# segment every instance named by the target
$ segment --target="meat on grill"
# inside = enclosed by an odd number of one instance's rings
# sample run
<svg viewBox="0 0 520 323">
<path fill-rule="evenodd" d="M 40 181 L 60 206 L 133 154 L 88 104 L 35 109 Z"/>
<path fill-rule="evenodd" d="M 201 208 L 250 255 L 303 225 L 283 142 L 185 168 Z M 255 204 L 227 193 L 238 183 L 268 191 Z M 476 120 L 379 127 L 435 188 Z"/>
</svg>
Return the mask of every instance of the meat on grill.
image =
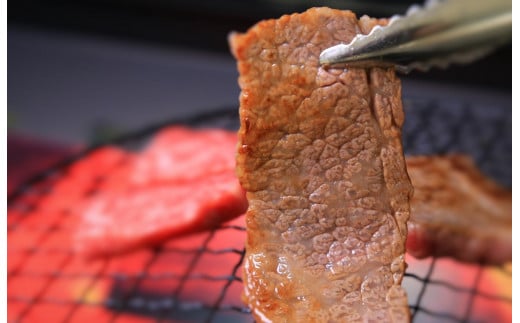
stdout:
<svg viewBox="0 0 520 323">
<path fill-rule="evenodd" d="M 235 164 L 234 157 L 237 139 L 236 134 L 221 130 L 192 130 L 181 127 L 171 127 L 160 132 L 144 152 L 135 156 L 129 163 L 113 173 L 102 186 L 102 191 L 92 197 L 80 209 L 80 219 L 75 240 L 76 248 L 88 258 L 108 256 L 131 251 L 138 248 L 155 246 L 172 238 L 217 227 L 222 223 L 244 213 L 247 207 L 245 195 L 235 175 Z"/>
<path fill-rule="evenodd" d="M 405 322 L 410 319 L 406 293 L 400 285 L 406 265 L 404 259 L 409 203 L 412 188 L 406 172 L 400 137 L 403 118 L 400 83 L 392 69 L 373 68 L 325 69 L 318 66 L 319 51 L 341 42 L 348 42 L 357 34 L 365 31 L 374 21 L 364 17 L 360 23 L 353 13 L 325 8 L 313 8 L 302 14 L 286 15 L 277 20 L 262 21 L 243 34 L 233 34 L 230 38 L 232 52 L 238 61 L 240 94 L 240 122 L 237 172 L 240 182 L 247 192 L 249 206 L 246 216 L 247 237 L 244 271 L 244 297 L 257 321 L 290 322 Z"/>
<path fill-rule="evenodd" d="M 231 178 L 235 161 L 234 148 L 238 141 L 235 133 L 219 130 L 193 130 L 177 127 L 172 127 L 159 132 L 145 152 L 133 155 L 116 148 L 102 149 L 91 155 L 70 170 L 71 175 L 82 185 L 96 174 L 103 174 L 106 165 L 117 164 L 102 184 L 102 193 L 91 198 L 86 209 L 90 214 L 83 214 L 79 231 L 78 245 L 86 254 L 94 257 L 153 246 L 172 238 L 212 228 L 244 212 L 247 202 L 243 192 L 238 191 L 227 198 L 223 195 L 215 204 L 208 204 L 208 196 L 221 194 L 214 188 L 229 184 L 236 189 L 238 183 Z M 437 156 L 406 157 L 407 168 L 415 193 L 410 203 L 412 210 L 408 226 L 407 252 L 418 258 L 433 256 L 438 257 L 451 257 L 462 261 L 495 264 L 502 264 L 511 260 L 511 193 L 480 173 L 468 156 L 454 155 L 445 157 Z M 134 237 L 122 236 L 115 233 L 89 234 L 85 232 L 111 232 L 105 225 L 115 226 L 119 223 L 129 223 L 139 222 L 139 230 L 135 230 Z M 170 211 L 158 214 L 166 218 L 157 218 L 147 212 L 159 203 Z M 191 204 L 200 206 L 200 213 L 196 216 L 176 209 Z M 190 169 L 195 165 L 207 173 L 207 178 Z M 193 187 L 178 184 L 181 180 L 186 183 L 192 181 Z M 221 208 L 217 215 L 211 216 L 214 207 Z M 203 142 L 199 139 L 205 136 L 213 139 Z M 211 175 L 223 171 L 222 177 Z M 158 225 L 162 220 L 166 224 Z"/>
<path fill-rule="evenodd" d="M 478 263 L 499 264 L 511 261 L 512 253 L 512 202 L 511 193 L 480 173 L 469 157 L 457 155 L 442 157 L 406 157 L 407 167 L 415 193 L 411 202 L 411 217 L 408 223 L 408 232 L 407 251 L 414 256 L 420 258 L 431 256 L 438 257 L 449 256 L 462 261 Z"/>
</svg>

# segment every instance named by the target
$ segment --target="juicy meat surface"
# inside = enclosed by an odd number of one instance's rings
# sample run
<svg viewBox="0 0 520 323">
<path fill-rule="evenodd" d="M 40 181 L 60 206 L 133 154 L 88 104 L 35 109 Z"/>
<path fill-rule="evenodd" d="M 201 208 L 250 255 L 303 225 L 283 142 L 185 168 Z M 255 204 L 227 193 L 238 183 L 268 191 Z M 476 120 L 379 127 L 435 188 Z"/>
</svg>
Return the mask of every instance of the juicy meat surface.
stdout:
<svg viewBox="0 0 520 323">
<path fill-rule="evenodd" d="M 247 237 L 244 270 L 244 297 L 257 320 L 279 322 L 405 322 L 410 319 L 406 293 L 400 284 L 406 267 L 404 259 L 410 196 L 412 189 L 406 172 L 400 137 L 403 120 L 400 83 L 392 69 L 371 68 L 327 69 L 319 68 L 318 59 L 321 50 L 341 42 L 348 42 L 358 33 L 366 33 L 373 20 L 363 18 L 359 22 L 353 13 L 325 8 L 313 8 L 302 14 L 286 15 L 277 20 L 262 21 L 243 34 L 233 34 L 230 38 L 232 52 L 238 61 L 240 94 L 240 121 L 237 174 L 247 193 L 249 207 L 246 216 Z"/>
<path fill-rule="evenodd" d="M 113 172 L 102 186 L 102 191 L 95 195 L 80 207 L 80 219 L 75 240 L 76 249 L 89 258 L 108 256 L 131 251 L 138 248 L 158 245 L 172 238 L 217 227 L 222 223 L 244 213 L 247 207 L 247 200 L 235 174 L 235 161 L 233 157 L 236 150 L 237 137 L 235 133 L 215 129 L 193 130 L 181 127 L 171 127 L 160 132 L 143 152 L 134 156 L 117 171 Z"/>
<path fill-rule="evenodd" d="M 406 157 L 407 167 L 414 189 L 414 196 L 411 202 L 411 217 L 408 223 L 408 232 L 407 251 L 412 255 L 419 258 L 430 256 L 440 257 L 447 256 L 468 262 L 480 262 L 492 264 L 502 264 L 512 260 L 512 201 L 511 192 L 501 187 L 480 173 L 469 157 L 458 155 L 442 157 Z"/>
</svg>

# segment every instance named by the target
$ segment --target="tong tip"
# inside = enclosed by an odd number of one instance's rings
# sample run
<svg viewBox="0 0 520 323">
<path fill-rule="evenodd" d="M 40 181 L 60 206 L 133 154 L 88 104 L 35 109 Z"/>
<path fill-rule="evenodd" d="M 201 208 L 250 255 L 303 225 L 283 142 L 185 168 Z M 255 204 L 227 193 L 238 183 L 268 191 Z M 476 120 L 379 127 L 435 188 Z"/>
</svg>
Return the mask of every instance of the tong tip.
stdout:
<svg viewBox="0 0 520 323">
<path fill-rule="evenodd" d="M 348 54 L 350 50 L 349 46 L 345 44 L 339 44 L 328 48 L 322 51 L 319 57 L 319 61 L 320 65 L 325 65 L 325 66 L 334 64 L 341 63 Z"/>
</svg>

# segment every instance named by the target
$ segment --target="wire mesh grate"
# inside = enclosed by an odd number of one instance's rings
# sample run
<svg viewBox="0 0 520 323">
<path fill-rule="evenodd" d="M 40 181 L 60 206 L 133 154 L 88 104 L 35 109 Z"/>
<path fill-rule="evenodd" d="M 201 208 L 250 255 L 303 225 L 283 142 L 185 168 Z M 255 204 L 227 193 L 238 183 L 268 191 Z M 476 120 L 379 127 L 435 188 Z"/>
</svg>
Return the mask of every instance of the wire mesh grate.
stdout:
<svg viewBox="0 0 520 323">
<path fill-rule="evenodd" d="M 217 229 L 170 241 L 159 247 L 111 259 L 86 263 L 71 250 L 69 241 L 74 219 L 67 204 L 56 204 L 56 199 L 68 191 L 57 187 L 57 183 L 68 176 L 71 167 L 89 156 L 104 145 L 97 145 L 59 163 L 21 186 L 8 197 L 8 321 L 13 322 L 32 322 L 41 317 L 52 317 L 55 322 L 82 322 L 94 319 L 100 322 L 252 322 L 252 317 L 240 298 L 242 288 L 241 267 L 244 254 L 243 246 L 245 237 L 244 218 L 240 217 Z M 511 187 L 511 107 L 470 106 L 463 102 L 449 101 L 429 101 L 418 98 L 407 98 L 404 102 L 407 119 L 403 131 L 403 144 L 407 155 L 461 152 L 472 156 L 482 171 L 504 185 Z M 488 267 L 458 263 L 449 259 L 432 259 L 418 260 L 408 257 L 409 266 L 402 283 L 409 293 L 409 304 L 414 322 L 494 322 L 511 320 L 511 267 Z M 119 145 L 129 149 L 140 149 L 159 129 L 176 124 L 185 124 L 195 127 L 218 127 L 233 130 L 238 128 L 237 107 L 223 107 L 213 112 L 182 120 L 170 120 L 112 140 L 105 145 Z M 66 195 L 69 205 L 76 200 L 94 193 L 105 178 L 100 174 L 74 194 Z"/>
</svg>

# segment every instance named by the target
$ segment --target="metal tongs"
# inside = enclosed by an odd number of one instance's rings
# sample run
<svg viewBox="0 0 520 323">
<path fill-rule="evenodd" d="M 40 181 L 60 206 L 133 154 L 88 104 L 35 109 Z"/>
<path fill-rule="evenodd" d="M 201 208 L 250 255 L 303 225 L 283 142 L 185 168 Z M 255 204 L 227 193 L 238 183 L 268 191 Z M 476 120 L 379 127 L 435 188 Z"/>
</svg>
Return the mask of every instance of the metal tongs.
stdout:
<svg viewBox="0 0 520 323">
<path fill-rule="evenodd" d="M 408 72 L 414 69 L 427 70 L 434 66 L 444 68 L 454 63 L 470 63 L 483 56 L 500 46 L 511 42 L 512 34 L 512 5 L 511 0 L 446 0 L 442 1 L 429 1 L 423 6 L 412 6 L 404 16 L 395 16 L 391 18 L 387 26 L 375 26 L 368 35 L 358 35 L 348 44 L 341 44 L 325 49 L 320 56 L 320 64 L 327 66 L 344 65 L 369 66 L 392 65 L 402 72 Z"/>
</svg>

